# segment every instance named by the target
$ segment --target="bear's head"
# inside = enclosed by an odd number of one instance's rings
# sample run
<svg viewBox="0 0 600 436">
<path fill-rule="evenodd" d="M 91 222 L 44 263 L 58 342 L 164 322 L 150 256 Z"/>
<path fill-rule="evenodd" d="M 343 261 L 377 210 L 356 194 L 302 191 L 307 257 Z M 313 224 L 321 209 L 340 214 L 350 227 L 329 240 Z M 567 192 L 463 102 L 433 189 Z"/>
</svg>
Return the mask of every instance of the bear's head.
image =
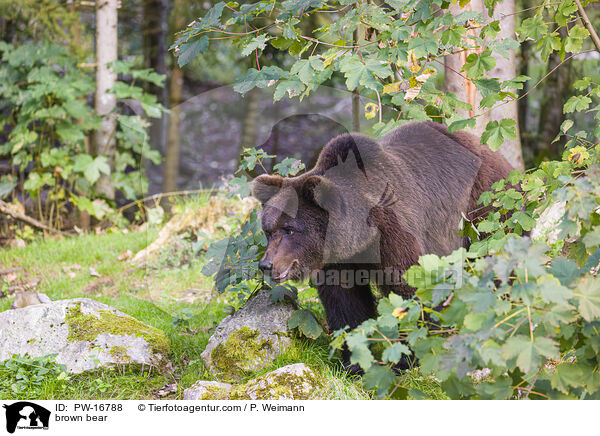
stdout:
<svg viewBox="0 0 600 436">
<path fill-rule="evenodd" d="M 263 175 L 255 179 L 253 186 L 253 195 L 261 202 L 263 209 L 261 218 L 262 226 L 268 241 L 266 251 L 258 266 L 277 282 L 288 280 L 300 280 L 308 276 L 310 272 L 321 267 L 323 260 L 323 249 L 329 217 L 327 210 L 320 205 L 335 201 L 333 186 L 322 176 L 308 175 L 285 179 L 279 176 Z"/>
</svg>

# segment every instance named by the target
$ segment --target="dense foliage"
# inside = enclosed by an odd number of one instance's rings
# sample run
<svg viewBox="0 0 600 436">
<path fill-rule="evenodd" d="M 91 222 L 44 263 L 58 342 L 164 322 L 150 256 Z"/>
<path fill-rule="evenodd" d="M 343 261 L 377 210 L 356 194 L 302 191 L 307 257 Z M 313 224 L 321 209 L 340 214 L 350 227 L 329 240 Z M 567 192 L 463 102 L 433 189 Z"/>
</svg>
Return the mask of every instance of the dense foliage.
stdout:
<svg viewBox="0 0 600 436">
<path fill-rule="evenodd" d="M 503 81 L 485 74 L 497 66 L 495 55 L 508 56 L 508 50 L 514 50 L 525 40 L 535 45 L 544 63 L 555 51 L 563 61 L 582 51 L 590 32 L 580 23 L 571 24 L 577 17 L 577 5 L 571 0 L 542 3 L 533 8 L 533 15 L 523 20 L 517 31 L 518 39 L 496 37 L 500 30 L 500 21 L 492 17 L 497 0 L 484 1 L 489 12 L 486 16 L 466 8 L 453 16 L 450 9 L 453 2 L 437 0 L 370 2 L 307 0 L 266 0 L 250 4 L 218 2 L 202 17 L 189 24 L 173 46 L 182 66 L 209 49 L 213 40 L 227 39 L 237 44 L 241 55 L 254 59 L 254 66 L 236 81 L 234 89 L 243 94 L 254 88 L 272 88 L 275 101 L 287 96 L 302 98 L 337 76 L 343 75 L 347 89 L 372 99 L 365 109 L 367 117 L 379 116 L 379 121 L 374 130 L 375 137 L 382 135 L 405 120 L 442 119 L 452 130 L 475 126 L 476 120 L 458 115 L 471 107 L 451 93 L 443 92 L 438 79 L 443 72 L 443 57 L 449 54 L 465 52 L 467 56 L 462 71 L 456 73 L 471 80 L 482 95 L 480 116 L 503 105 L 514 104 L 517 99 L 515 89 L 521 89 L 529 77 L 520 76 Z M 496 150 L 505 139 L 516 136 L 516 120 L 489 121 L 481 141 Z M 566 113 L 594 108 L 598 111 L 598 90 L 571 97 L 565 108 Z M 291 58 L 286 65 L 270 65 L 270 57 L 260 55 L 273 50 L 287 52 Z M 328 22 L 308 32 L 304 31 L 315 15 Z M 557 30 L 564 26 L 569 27 L 566 36 L 561 38 Z M 469 2 L 459 1 L 461 8 Z M 593 135 L 600 136 L 598 127 Z"/>
<path fill-rule="evenodd" d="M 3 176 L 0 182 L 0 199 L 8 196 L 17 185 L 19 177 L 27 176 L 22 188 L 33 200 L 37 199 L 39 217 L 58 228 L 65 209 L 70 203 L 100 219 L 110 212 L 112 204 L 95 192 L 94 185 L 102 173 L 110 175 L 114 186 L 131 200 L 145 192 L 147 183 L 139 163 L 141 158 L 149 158 L 158 164 L 160 157 L 157 151 L 150 150 L 146 130 L 147 124 L 146 117 L 159 117 L 164 109 L 156 100 L 156 96 L 144 92 L 138 83 L 148 81 L 160 86 L 165 78 L 149 70 L 134 70 L 131 63 L 119 62 L 112 67 L 128 81 L 118 81 L 113 90 L 119 102 L 117 109 L 118 128 L 114 134 L 119 142 L 113 171 L 104 153 L 92 154 L 89 144 L 89 135 L 99 127 L 100 118 L 95 114 L 89 98 L 94 92 L 93 76 L 79 65 L 76 58 L 60 46 L 47 43 L 39 44 L 24 44 L 17 47 L 0 41 L 0 124 L 8 138 L 0 147 L 0 157 L 8 158 L 15 169 L 12 174 Z M 41 198 L 42 192 L 47 195 L 43 209 Z"/>
</svg>

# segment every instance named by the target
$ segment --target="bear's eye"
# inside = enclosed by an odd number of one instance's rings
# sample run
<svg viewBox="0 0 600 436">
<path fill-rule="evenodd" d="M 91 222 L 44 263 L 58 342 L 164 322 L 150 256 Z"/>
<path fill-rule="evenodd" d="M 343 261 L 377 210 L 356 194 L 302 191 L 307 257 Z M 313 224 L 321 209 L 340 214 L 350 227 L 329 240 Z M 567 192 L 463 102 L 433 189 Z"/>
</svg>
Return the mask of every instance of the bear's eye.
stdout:
<svg viewBox="0 0 600 436">
<path fill-rule="evenodd" d="M 286 235 L 290 235 L 290 236 L 294 234 L 294 230 L 290 228 L 284 228 L 283 230 Z"/>
</svg>

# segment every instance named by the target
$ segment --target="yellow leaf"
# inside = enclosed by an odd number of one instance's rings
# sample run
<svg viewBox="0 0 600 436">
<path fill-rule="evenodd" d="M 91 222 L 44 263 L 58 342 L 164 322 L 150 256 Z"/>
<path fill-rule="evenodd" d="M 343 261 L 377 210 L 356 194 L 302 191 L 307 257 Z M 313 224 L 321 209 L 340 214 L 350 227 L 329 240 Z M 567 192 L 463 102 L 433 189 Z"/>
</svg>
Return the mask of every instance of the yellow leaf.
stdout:
<svg viewBox="0 0 600 436">
<path fill-rule="evenodd" d="M 395 308 L 392 313 L 392 315 L 400 320 L 401 319 L 407 314 L 406 308 Z"/>
<path fill-rule="evenodd" d="M 399 81 L 390 84 L 384 85 L 383 90 L 383 94 L 388 94 L 398 92 L 401 90 L 401 83 L 403 83 Z"/>
<path fill-rule="evenodd" d="M 366 119 L 371 119 L 376 116 L 377 113 L 379 108 L 377 104 L 371 103 L 367 103 L 365 106 L 365 115 Z"/>
<path fill-rule="evenodd" d="M 418 59 L 415 55 L 413 50 L 408 51 L 408 67 L 411 72 L 417 72 L 420 70 L 420 66 L 418 60 Z"/>
<path fill-rule="evenodd" d="M 577 146 L 570 149 L 568 160 L 577 165 L 581 165 L 585 159 L 589 158 L 589 154 L 586 148 L 582 146 Z"/>
</svg>

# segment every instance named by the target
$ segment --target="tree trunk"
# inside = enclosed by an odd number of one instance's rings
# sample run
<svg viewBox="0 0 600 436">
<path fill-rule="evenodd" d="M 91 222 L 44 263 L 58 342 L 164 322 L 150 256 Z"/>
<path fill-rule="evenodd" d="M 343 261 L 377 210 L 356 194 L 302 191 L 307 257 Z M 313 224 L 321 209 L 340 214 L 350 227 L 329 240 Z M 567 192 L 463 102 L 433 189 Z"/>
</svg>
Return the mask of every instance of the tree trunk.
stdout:
<svg viewBox="0 0 600 436">
<path fill-rule="evenodd" d="M 519 129 L 518 105 L 516 101 L 508 104 L 503 105 L 497 109 L 491 111 L 490 116 L 490 120 L 495 121 L 499 121 L 504 118 L 513 119 L 516 123 L 516 139 L 505 139 L 504 143 L 500 147 L 499 151 L 509 162 L 514 167 L 518 169 L 524 169 Z M 515 0 L 505 0 L 496 4 L 492 19 L 499 21 L 500 31 L 495 39 L 501 40 L 514 38 L 515 32 L 514 14 L 515 14 Z M 489 77 L 498 78 L 501 82 L 516 78 L 516 58 L 514 50 L 510 50 L 508 59 L 496 53 L 492 54 L 496 60 L 496 65 L 489 73 Z"/>
<path fill-rule="evenodd" d="M 83 41 L 81 35 L 81 22 L 74 22 L 71 26 L 71 33 L 72 37 L 71 46 L 71 50 L 76 53 L 79 50 L 83 50 Z M 90 226 L 90 214 L 86 211 L 78 210 L 78 220 L 80 228 L 85 231 L 89 230 Z M 84 149 L 86 153 L 90 153 L 90 135 L 88 134 L 84 139 Z M 75 13 L 78 5 L 73 1 L 69 7 L 70 12 Z M 85 121 L 79 118 L 76 122 L 81 125 Z M 85 97 L 81 99 L 85 101 Z"/>
<path fill-rule="evenodd" d="M 255 147 L 258 134 L 259 105 L 260 97 L 260 91 L 258 88 L 254 88 L 245 95 L 244 99 L 246 103 L 245 115 L 243 120 L 241 137 L 240 138 L 240 149 L 251 147 Z"/>
<path fill-rule="evenodd" d="M 445 91 L 454 93 L 459 100 L 469 103 L 472 107 L 471 112 L 457 111 L 463 116 L 476 116 L 476 125 L 473 133 L 480 137 L 490 121 L 505 118 L 514 119 L 517 124 L 517 140 L 508 140 L 500 147 L 500 151 L 512 165 L 518 168 L 523 168 L 523 163 L 519 138 L 518 117 L 518 107 L 516 103 L 505 105 L 498 109 L 490 112 L 485 112 L 480 109 L 481 95 L 474 85 L 461 71 L 469 52 L 462 52 L 445 57 Z M 493 20 L 500 20 L 501 29 L 497 37 L 499 39 L 514 38 L 514 11 L 514 0 L 505 0 L 496 5 Z M 515 53 L 511 52 L 508 60 L 495 53 L 496 67 L 489 73 L 489 77 L 497 78 L 502 81 L 514 78 L 516 74 Z M 476 11 L 487 17 L 487 11 L 482 0 L 473 0 L 464 9 Z M 455 16 L 463 10 L 457 5 L 450 5 L 450 12 Z M 477 36 L 478 30 L 469 30 L 470 35 Z"/>
<path fill-rule="evenodd" d="M 95 105 L 96 113 L 102 117 L 101 127 L 94 133 L 93 144 L 93 153 L 106 156 L 110 164 L 111 171 L 114 167 L 114 159 L 116 148 L 116 140 L 117 114 L 113 112 L 116 105 L 116 96 L 108 91 L 116 83 L 116 74 L 109 68 L 108 64 L 117 60 L 117 16 L 118 0 L 96 0 L 96 82 Z M 96 192 L 103 195 L 109 199 L 115 199 L 115 191 L 109 176 L 102 174 L 96 183 Z"/>
<path fill-rule="evenodd" d="M 570 74 L 572 62 L 567 62 L 558 68 L 550 75 L 546 78 L 544 86 L 544 91 L 540 105 L 540 114 L 538 131 L 538 135 L 535 148 L 535 155 L 541 158 L 557 158 L 565 141 L 558 141 L 552 145 L 552 142 L 560 130 L 561 125 L 565 119 L 565 115 L 562 110 L 564 104 L 570 95 L 571 85 Z M 561 61 L 558 54 L 555 52 L 550 55 L 548 62 L 548 71 L 551 71 L 559 65 Z M 558 30 L 561 38 L 565 38 L 567 34 L 566 28 L 562 27 Z"/>
<path fill-rule="evenodd" d="M 180 108 L 183 84 L 184 77 L 181 69 L 176 63 L 171 73 L 169 88 L 170 111 L 167 138 L 167 146 L 165 160 L 163 183 L 163 192 L 172 192 L 177 190 L 177 180 L 179 173 L 180 143 Z"/>
<path fill-rule="evenodd" d="M 176 58 L 172 57 L 173 64 L 169 84 L 169 100 L 170 112 L 168 120 L 168 127 L 163 176 L 163 192 L 172 192 L 177 190 L 177 180 L 179 173 L 180 145 L 180 106 L 182 98 L 182 92 L 184 77 L 183 70 L 178 66 Z M 171 14 L 174 16 L 172 33 L 180 31 L 185 25 L 183 11 L 183 0 L 175 0 Z"/>
<path fill-rule="evenodd" d="M 168 22 L 168 0 L 144 0 L 143 17 L 143 38 L 144 58 L 145 68 L 150 68 L 161 74 L 167 74 L 166 58 L 167 54 Z M 168 116 L 165 112 L 160 119 L 150 119 L 151 124 L 149 130 L 150 141 L 152 148 L 164 153 L 166 148 L 168 125 Z M 159 87 L 153 84 L 148 84 L 146 90 L 151 93 L 157 96 L 158 102 L 165 106 L 168 106 L 168 86 Z"/>
<path fill-rule="evenodd" d="M 464 117 L 470 117 L 477 116 L 476 121 L 476 125 L 472 132 L 479 137 L 485 130 L 486 125 L 489 121 L 489 114 L 483 114 L 479 107 L 481 100 L 481 95 L 471 80 L 467 78 L 465 73 L 461 71 L 469 54 L 480 52 L 473 50 L 453 54 L 445 57 L 445 86 L 446 92 L 454 93 L 458 99 L 471 105 L 471 111 L 457 110 L 457 113 Z M 471 10 L 484 14 L 483 0 L 474 0 L 466 5 L 464 9 Z M 457 15 L 464 10 L 457 4 L 455 5 L 450 5 L 450 13 Z M 473 29 L 468 31 L 469 36 L 478 36 L 479 30 Z"/>
<path fill-rule="evenodd" d="M 529 114 L 528 101 L 528 96 L 529 86 L 528 82 L 524 82 L 522 90 L 521 88 L 518 93 L 519 99 L 518 103 L 519 125 L 519 132 L 521 140 L 522 148 L 525 151 L 529 150 L 532 136 L 529 132 L 527 124 L 527 119 Z M 529 66 L 531 50 L 531 45 L 530 41 L 524 41 L 521 45 L 521 55 L 519 65 L 519 75 L 528 76 L 529 74 Z"/>
</svg>

